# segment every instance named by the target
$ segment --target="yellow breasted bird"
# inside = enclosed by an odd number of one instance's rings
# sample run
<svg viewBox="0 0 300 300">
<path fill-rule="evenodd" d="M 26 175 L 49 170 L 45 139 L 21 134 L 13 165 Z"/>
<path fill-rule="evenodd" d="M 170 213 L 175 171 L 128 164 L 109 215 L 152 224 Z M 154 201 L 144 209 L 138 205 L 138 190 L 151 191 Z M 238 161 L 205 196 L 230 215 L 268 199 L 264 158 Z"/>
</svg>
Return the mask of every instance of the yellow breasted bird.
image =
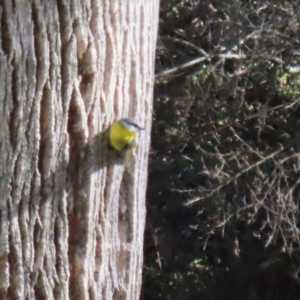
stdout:
<svg viewBox="0 0 300 300">
<path fill-rule="evenodd" d="M 110 144 L 117 150 L 120 151 L 127 149 L 132 149 L 135 145 L 135 141 L 136 133 L 140 130 L 144 129 L 139 124 L 134 118 L 122 118 L 122 119 L 114 121 L 110 128 L 109 135 Z"/>
</svg>

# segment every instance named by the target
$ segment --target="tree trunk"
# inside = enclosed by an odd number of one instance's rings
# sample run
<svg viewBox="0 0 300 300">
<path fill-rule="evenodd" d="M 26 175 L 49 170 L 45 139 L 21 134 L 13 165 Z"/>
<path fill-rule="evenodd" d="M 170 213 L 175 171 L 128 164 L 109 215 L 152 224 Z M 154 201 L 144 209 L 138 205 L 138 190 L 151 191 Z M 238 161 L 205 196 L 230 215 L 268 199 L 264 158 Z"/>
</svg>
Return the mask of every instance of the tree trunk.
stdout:
<svg viewBox="0 0 300 300">
<path fill-rule="evenodd" d="M 1 197 L 0 224 L 0 299 L 129 299 L 138 299 L 141 285 L 143 232 L 145 219 L 145 197 L 150 127 L 151 121 L 154 56 L 158 18 L 158 0 L 84 0 L 0 0 L 0 114 L 1 118 L 0 135 L 0 193 Z M 107 129 L 113 120 L 122 117 L 136 117 L 146 129 L 138 137 L 138 145 L 134 150 L 119 154 L 107 146 Z"/>
</svg>

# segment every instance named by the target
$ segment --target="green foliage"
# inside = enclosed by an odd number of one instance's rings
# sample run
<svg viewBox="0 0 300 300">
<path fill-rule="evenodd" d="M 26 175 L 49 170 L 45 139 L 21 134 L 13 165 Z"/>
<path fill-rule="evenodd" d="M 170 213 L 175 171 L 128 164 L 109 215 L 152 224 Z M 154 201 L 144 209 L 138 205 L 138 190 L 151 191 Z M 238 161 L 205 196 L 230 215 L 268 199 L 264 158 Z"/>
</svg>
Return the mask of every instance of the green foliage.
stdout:
<svg viewBox="0 0 300 300">
<path fill-rule="evenodd" d="M 270 268 L 262 268 L 262 263 L 271 255 L 280 258 L 280 265 L 285 265 L 282 272 L 290 281 L 282 284 L 282 289 L 288 285 L 291 292 L 284 299 L 298 299 L 300 294 L 291 276 L 299 262 L 293 255 L 299 244 L 299 175 L 300 117 L 299 98 L 300 84 L 298 72 L 299 60 L 299 19 L 296 1 L 271 1 L 200 1 L 162 1 L 160 34 L 157 55 L 154 112 L 147 207 L 148 212 L 145 239 L 145 260 L 142 300 L 157 299 L 275 299 L 271 284 L 264 283 L 264 276 L 277 277 L 270 274 L 278 265 L 270 261 Z M 281 255 L 282 250 L 294 257 L 289 263 L 282 262 Z M 263 287 L 255 279 L 260 277 Z"/>
</svg>

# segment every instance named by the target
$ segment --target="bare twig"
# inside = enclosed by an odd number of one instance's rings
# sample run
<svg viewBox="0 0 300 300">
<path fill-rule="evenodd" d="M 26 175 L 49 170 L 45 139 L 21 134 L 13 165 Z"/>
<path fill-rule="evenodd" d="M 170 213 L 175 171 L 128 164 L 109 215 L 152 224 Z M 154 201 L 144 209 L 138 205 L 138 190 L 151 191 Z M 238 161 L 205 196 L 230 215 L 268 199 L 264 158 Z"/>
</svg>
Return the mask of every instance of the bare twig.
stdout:
<svg viewBox="0 0 300 300">
<path fill-rule="evenodd" d="M 229 179 L 224 183 L 220 184 L 217 188 L 210 192 L 208 195 L 201 197 L 196 198 L 189 201 L 184 205 L 186 206 L 190 205 L 194 203 L 210 197 L 220 190 L 222 188 L 232 182 L 236 180 L 244 174 L 248 172 L 254 168 L 260 165 L 270 159 L 273 158 L 284 150 L 284 149 L 282 146 L 281 148 L 262 159 L 258 161 L 250 166 L 242 170 Z"/>
</svg>

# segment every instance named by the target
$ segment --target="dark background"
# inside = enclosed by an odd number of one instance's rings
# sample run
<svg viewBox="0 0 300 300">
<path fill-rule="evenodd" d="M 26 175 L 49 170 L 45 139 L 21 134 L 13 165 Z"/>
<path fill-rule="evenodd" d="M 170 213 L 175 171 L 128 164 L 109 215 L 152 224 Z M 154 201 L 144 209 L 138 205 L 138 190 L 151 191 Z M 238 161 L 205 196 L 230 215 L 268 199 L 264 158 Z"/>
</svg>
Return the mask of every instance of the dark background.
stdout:
<svg viewBox="0 0 300 300">
<path fill-rule="evenodd" d="M 192 1 L 162 0 L 156 64 L 156 83 L 154 95 L 154 113 L 147 199 L 147 222 L 145 234 L 142 300 L 187 300 L 191 299 L 232 300 L 281 300 L 300 299 L 299 269 L 300 265 L 299 245 L 300 121 L 300 12 L 298 1 L 244 1 L 240 0 Z M 201 57 L 201 62 L 193 63 Z"/>
</svg>

